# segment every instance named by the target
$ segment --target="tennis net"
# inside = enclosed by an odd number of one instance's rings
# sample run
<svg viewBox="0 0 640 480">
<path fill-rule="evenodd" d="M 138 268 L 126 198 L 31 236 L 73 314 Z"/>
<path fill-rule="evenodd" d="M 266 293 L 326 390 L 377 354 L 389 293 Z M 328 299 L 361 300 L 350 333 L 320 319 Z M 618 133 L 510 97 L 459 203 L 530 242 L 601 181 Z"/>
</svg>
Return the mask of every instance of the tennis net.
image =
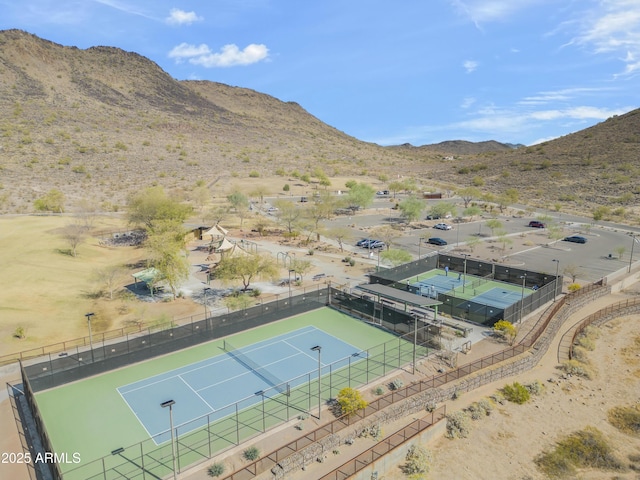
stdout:
<svg viewBox="0 0 640 480">
<path fill-rule="evenodd" d="M 285 393 L 289 396 L 289 384 L 269 372 L 263 367 L 251 359 L 237 348 L 232 345 L 226 338 L 223 342 L 223 349 L 235 360 L 274 388 L 280 393 Z"/>
</svg>

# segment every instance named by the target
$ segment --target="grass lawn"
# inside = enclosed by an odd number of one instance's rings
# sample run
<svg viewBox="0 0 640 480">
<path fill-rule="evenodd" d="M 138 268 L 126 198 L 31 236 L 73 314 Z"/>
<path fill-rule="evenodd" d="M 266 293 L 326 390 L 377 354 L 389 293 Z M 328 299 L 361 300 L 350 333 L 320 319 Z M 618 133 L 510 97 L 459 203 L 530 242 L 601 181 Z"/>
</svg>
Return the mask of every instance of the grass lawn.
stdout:
<svg viewBox="0 0 640 480">
<path fill-rule="evenodd" d="M 111 248 L 100 246 L 98 238 L 89 236 L 78 248 L 78 256 L 74 257 L 67 253 L 71 249 L 60 231 L 71 222 L 70 217 L 46 216 L 21 216 L 17 217 L 0 217 L 0 265 L 4 282 L 0 291 L 0 355 L 21 351 L 88 335 L 85 314 L 92 311 L 96 314 L 92 322 L 95 332 L 119 327 L 125 319 L 134 315 L 149 316 L 167 310 L 167 305 L 141 305 L 103 298 L 94 298 L 99 285 L 93 278 L 99 269 L 112 265 L 132 264 L 144 259 L 144 250 L 130 247 Z M 94 228 L 104 231 L 124 229 L 124 224 L 121 220 L 109 217 L 98 217 Z M 13 338 L 17 327 L 24 327 L 27 337 L 23 339 Z M 130 283 L 133 270 L 125 272 L 120 282 L 121 286 Z"/>
</svg>

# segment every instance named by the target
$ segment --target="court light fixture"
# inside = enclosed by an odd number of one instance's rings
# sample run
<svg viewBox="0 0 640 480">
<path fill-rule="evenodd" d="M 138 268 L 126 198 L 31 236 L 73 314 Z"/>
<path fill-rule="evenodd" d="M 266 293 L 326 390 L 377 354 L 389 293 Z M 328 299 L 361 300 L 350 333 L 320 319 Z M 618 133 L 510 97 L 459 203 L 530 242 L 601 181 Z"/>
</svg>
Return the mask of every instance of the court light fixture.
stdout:
<svg viewBox="0 0 640 480">
<path fill-rule="evenodd" d="M 125 449 L 122 447 L 120 447 L 116 449 L 112 451 L 111 450 L 111 455 L 118 455 L 124 452 Z"/>
<path fill-rule="evenodd" d="M 172 409 L 176 402 L 172 399 L 160 403 L 161 408 L 169 408 L 170 429 L 171 437 L 172 456 L 173 462 L 173 474 L 174 480 L 177 480 L 176 458 L 176 454 L 174 436 L 173 420 Z"/>
<path fill-rule="evenodd" d="M 322 348 L 319 344 L 309 349 L 318 353 L 318 420 L 322 419 L 321 418 L 321 364 L 321 352 Z"/>
</svg>

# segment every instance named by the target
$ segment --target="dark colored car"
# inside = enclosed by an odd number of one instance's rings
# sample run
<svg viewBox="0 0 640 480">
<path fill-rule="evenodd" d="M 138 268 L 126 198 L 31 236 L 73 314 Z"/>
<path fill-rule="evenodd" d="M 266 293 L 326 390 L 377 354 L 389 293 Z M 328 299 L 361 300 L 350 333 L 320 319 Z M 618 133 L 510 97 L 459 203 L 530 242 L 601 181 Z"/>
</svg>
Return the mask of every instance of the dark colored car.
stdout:
<svg viewBox="0 0 640 480">
<path fill-rule="evenodd" d="M 575 235 L 573 236 L 569 236 L 564 238 L 563 240 L 568 242 L 584 244 L 588 242 L 586 238 L 582 236 Z"/>
<path fill-rule="evenodd" d="M 361 247 L 366 245 L 367 244 L 372 240 L 370 239 L 365 238 L 360 240 L 356 243 L 356 247 L 357 246 Z"/>
<path fill-rule="evenodd" d="M 427 240 L 427 243 L 435 245 L 442 246 L 447 245 L 447 243 L 444 239 L 437 237 L 432 237 Z"/>
<path fill-rule="evenodd" d="M 426 219 L 429 220 L 436 220 L 441 219 L 441 215 L 427 215 Z"/>
<path fill-rule="evenodd" d="M 537 221 L 530 221 L 528 225 L 528 227 L 537 228 L 546 228 L 546 226 L 543 222 Z"/>
</svg>

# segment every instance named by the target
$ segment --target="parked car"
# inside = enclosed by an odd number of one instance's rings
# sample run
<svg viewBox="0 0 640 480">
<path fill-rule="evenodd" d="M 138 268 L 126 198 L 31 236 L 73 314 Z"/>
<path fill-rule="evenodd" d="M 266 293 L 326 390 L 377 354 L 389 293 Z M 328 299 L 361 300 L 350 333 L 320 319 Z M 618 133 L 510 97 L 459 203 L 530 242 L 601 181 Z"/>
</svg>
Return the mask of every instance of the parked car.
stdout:
<svg viewBox="0 0 640 480">
<path fill-rule="evenodd" d="M 372 240 L 367 246 L 367 248 L 372 249 L 376 249 L 385 247 L 385 243 L 381 241 L 377 240 Z"/>
<path fill-rule="evenodd" d="M 306 196 L 302 196 L 300 199 L 300 203 L 301 202 L 303 203 L 308 202 L 308 198 Z"/>
<path fill-rule="evenodd" d="M 429 214 L 431 215 L 427 215 L 426 220 L 436 220 L 441 219 L 441 216 L 436 214 L 436 215 Z"/>
<path fill-rule="evenodd" d="M 356 246 L 362 247 L 363 246 L 371 241 L 371 239 L 365 238 L 363 239 L 362 239 L 357 242 L 356 241 Z"/>
<path fill-rule="evenodd" d="M 427 243 L 435 245 L 442 246 L 447 245 L 447 243 L 444 239 L 437 237 L 432 237 L 427 240 Z"/>
<path fill-rule="evenodd" d="M 391 193 L 387 190 L 380 190 L 382 191 L 377 191 L 376 194 L 378 196 L 387 196 Z"/>
<path fill-rule="evenodd" d="M 542 222 L 538 221 L 530 221 L 528 225 L 528 227 L 537 228 L 546 228 L 546 224 Z"/>
<path fill-rule="evenodd" d="M 583 236 L 573 235 L 574 236 L 569 236 L 564 238 L 563 240 L 568 242 L 584 244 L 587 243 L 587 239 Z"/>
<path fill-rule="evenodd" d="M 434 224 L 434 228 L 441 230 L 451 230 L 453 227 L 451 225 L 444 223 L 439 223 L 435 225 Z"/>
</svg>

